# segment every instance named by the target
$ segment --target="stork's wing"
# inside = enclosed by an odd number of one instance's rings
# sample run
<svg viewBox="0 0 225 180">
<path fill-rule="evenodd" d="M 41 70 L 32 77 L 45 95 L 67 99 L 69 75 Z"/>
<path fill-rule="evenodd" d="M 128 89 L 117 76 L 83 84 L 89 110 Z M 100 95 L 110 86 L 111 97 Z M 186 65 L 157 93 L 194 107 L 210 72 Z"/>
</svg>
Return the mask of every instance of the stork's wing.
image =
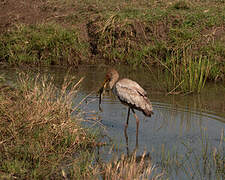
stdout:
<svg viewBox="0 0 225 180">
<path fill-rule="evenodd" d="M 149 101 L 146 95 L 147 95 L 146 91 L 137 83 L 136 82 L 129 79 L 122 79 L 116 83 L 115 88 L 116 92 L 115 92 L 119 99 L 124 102 L 130 104 L 134 105 L 136 107 L 141 109 L 145 109 L 146 103 L 151 103 L 145 101 Z"/>
<path fill-rule="evenodd" d="M 124 78 L 124 79 L 119 80 L 117 83 L 117 85 L 119 85 L 121 87 L 130 89 L 135 90 L 140 94 L 144 96 L 148 95 L 147 94 L 145 90 L 136 82 L 132 80 Z"/>
</svg>

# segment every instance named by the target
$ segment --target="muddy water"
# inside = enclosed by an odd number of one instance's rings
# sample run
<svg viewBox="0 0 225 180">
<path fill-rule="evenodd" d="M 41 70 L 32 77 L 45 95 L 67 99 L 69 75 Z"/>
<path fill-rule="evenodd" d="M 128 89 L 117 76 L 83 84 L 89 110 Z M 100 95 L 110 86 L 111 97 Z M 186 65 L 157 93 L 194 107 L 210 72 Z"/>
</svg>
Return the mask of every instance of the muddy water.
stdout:
<svg viewBox="0 0 225 180">
<path fill-rule="evenodd" d="M 225 150 L 224 138 L 222 142 L 220 136 L 225 132 L 225 86 L 222 84 L 208 83 L 203 91 L 200 95 L 185 95 L 167 96 L 165 91 L 163 77 L 161 73 L 156 69 L 138 69 L 134 70 L 125 66 L 116 67 L 119 72 L 121 77 L 128 77 L 138 82 L 146 90 L 154 108 L 154 114 L 151 118 L 147 118 L 140 112 L 136 111 L 140 121 L 137 155 L 146 152 L 150 152 L 155 164 L 162 165 L 161 160 L 164 156 L 168 158 L 168 152 L 171 159 L 175 153 L 183 157 L 189 151 L 195 152 L 195 157 L 191 157 L 190 159 L 196 160 L 196 156 L 201 156 L 203 144 L 205 143 L 202 136 L 207 135 L 207 141 L 211 146 L 219 147 Z M 114 97 L 111 93 L 105 93 L 102 100 L 102 113 L 98 108 L 98 98 L 96 93 L 102 82 L 107 71 L 108 67 L 104 66 L 88 66 L 70 69 L 69 74 L 78 78 L 85 77 L 77 97 L 74 101 L 75 106 L 82 100 L 84 100 L 79 108 L 84 112 L 82 115 L 85 119 L 84 125 L 100 128 L 103 133 L 107 135 L 111 141 L 115 145 L 115 149 L 119 154 L 132 152 L 136 147 L 136 122 L 132 112 L 131 114 L 127 133 L 128 139 L 126 140 L 124 132 L 124 126 L 127 114 L 127 107 L 121 104 L 118 99 Z M 61 82 L 69 69 L 55 68 L 44 68 L 37 70 L 31 70 L 37 73 L 46 74 L 54 77 L 57 87 Z M 14 69 L 1 69 L 0 74 L 4 74 L 10 84 L 17 76 Z M 179 171 L 170 173 L 173 179 L 184 179 L 189 177 L 183 171 L 179 173 Z M 101 158 L 107 160 L 111 158 L 111 152 L 106 148 L 100 150 Z M 189 165 L 185 163 L 183 165 L 190 169 Z M 194 164 L 192 168 L 196 168 Z M 223 157 L 225 153 L 223 150 Z"/>
</svg>

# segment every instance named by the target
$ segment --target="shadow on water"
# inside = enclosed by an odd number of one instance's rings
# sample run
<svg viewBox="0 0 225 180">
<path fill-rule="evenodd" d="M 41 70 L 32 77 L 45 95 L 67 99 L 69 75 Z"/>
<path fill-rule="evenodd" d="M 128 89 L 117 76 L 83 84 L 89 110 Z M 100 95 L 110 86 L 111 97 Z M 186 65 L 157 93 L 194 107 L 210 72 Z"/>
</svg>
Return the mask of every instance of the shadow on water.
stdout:
<svg viewBox="0 0 225 180">
<path fill-rule="evenodd" d="M 161 74 L 155 69 L 153 74 L 146 69 L 139 69 L 133 70 L 123 66 L 117 68 L 122 77 L 127 77 L 136 81 L 146 90 L 154 108 L 154 115 L 150 118 L 146 118 L 140 111 L 135 111 L 140 120 L 139 133 L 138 149 L 136 149 L 136 121 L 131 111 L 129 125 L 127 129 L 127 133 L 123 133 L 127 114 L 127 107 L 121 104 L 118 99 L 114 97 L 111 93 L 106 93 L 102 99 L 102 113 L 98 108 L 98 99 L 97 92 L 104 78 L 104 76 L 108 68 L 104 66 L 82 66 L 78 68 L 69 70 L 69 74 L 78 77 L 76 78 L 86 77 L 77 96 L 74 100 L 74 104 L 79 104 L 83 99 L 83 103 L 80 106 L 81 112 L 85 112 L 83 116 L 85 120 L 84 125 L 99 127 L 111 140 L 114 145 L 100 150 L 101 159 L 108 161 L 112 156 L 112 151 L 119 153 L 117 154 L 125 153 L 129 154 L 137 150 L 137 155 L 141 155 L 144 152 L 150 152 L 156 163 L 161 161 L 163 153 L 174 152 L 179 154 L 183 154 L 189 150 L 189 145 L 191 145 L 191 149 L 197 153 L 201 153 L 203 144 L 202 135 L 207 134 L 209 143 L 213 146 L 218 146 L 221 142 L 221 133 L 224 133 L 225 125 L 225 86 L 212 83 L 208 83 L 200 95 L 193 94 L 187 95 L 166 96 L 163 87 L 163 82 L 157 81 L 157 77 Z M 34 71 L 37 73 L 46 74 L 54 77 L 56 86 L 60 84 L 67 73 L 67 69 L 53 67 Z M 2 73 L 6 75 L 8 82 L 12 82 L 16 75 L 14 70 L 0 70 L 0 74 Z M 184 176 L 182 173 L 178 178 Z M 222 149 L 225 149 L 223 142 Z"/>
</svg>

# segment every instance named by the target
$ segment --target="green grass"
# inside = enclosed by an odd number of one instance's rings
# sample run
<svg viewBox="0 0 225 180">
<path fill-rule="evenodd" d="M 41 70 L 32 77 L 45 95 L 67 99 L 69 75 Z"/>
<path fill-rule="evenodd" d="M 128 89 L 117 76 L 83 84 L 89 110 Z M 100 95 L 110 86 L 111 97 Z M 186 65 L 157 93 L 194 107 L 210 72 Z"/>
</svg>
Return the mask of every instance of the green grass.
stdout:
<svg viewBox="0 0 225 180">
<path fill-rule="evenodd" d="M 0 58 L 10 64 L 25 64 L 48 65 L 52 65 L 56 64 L 60 65 L 67 64 L 73 65 L 77 65 L 82 61 L 80 60 L 86 61 L 87 47 L 85 43 L 81 42 L 78 35 L 75 31 L 71 30 L 67 30 L 57 25 L 51 24 L 46 25 L 32 25 L 30 26 L 20 25 L 11 31 L 0 35 L 0 41 L 1 39 L 0 48 Z"/>
<path fill-rule="evenodd" d="M 165 70 L 164 72 L 166 80 L 166 86 L 169 93 L 170 94 L 178 93 L 193 92 L 200 93 L 210 75 L 213 74 L 213 69 L 215 69 L 212 64 L 213 60 L 210 60 L 210 57 L 204 56 L 197 57 L 191 56 L 189 55 L 188 50 L 183 50 L 183 52 L 178 51 L 169 58 L 168 59 L 165 64 L 161 64 L 164 66 Z"/>
<path fill-rule="evenodd" d="M 133 51 L 141 51 L 143 47 L 148 46 L 157 47 L 157 42 L 164 44 L 167 50 L 163 55 L 156 57 L 162 60 L 169 52 L 170 54 L 179 49 L 191 46 L 198 55 L 202 55 L 206 52 L 199 51 L 203 43 L 208 45 L 218 40 L 208 42 L 205 37 L 208 35 L 204 31 L 209 30 L 209 33 L 213 33 L 216 28 L 224 25 L 224 15 L 223 8 L 215 3 L 214 4 L 204 3 L 196 3 L 192 2 L 190 6 L 186 1 L 179 1 L 174 3 L 165 3 L 165 5 L 152 3 L 154 4 L 145 7 L 140 3 L 128 5 L 124 6 L 115 12 L 109 9 L 109 13 L 103 15 L 98 20 L 93 22 L 93 24 L 97 31 L 94 32 L 97 38 L 95 40 L 98 46 L 99 54 L 104 58 L 112 62 L 125 62 L 129 61 L 129 64 L 132 64 L 133 56 L 140 58 L 134 55 Z M 203 4 L 209 9 L 202 7 Z M 220 53 L 220 57 L 224 53 Z M 147 60 L 152 62 L 152 59 Z M 139 60 L 140 63 L 143 60 Z"/>
</svg>

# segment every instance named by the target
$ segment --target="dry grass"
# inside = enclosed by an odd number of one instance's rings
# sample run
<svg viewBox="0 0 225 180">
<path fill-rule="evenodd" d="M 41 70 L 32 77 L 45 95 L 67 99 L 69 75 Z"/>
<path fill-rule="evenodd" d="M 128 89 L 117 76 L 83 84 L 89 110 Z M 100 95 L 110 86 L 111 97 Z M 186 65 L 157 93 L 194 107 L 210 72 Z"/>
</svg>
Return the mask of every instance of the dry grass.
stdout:
<svg viewBox="0 0 225 180">
<path fill-rule="evenodd" d="M 154 173 L 156 172 L 156 168 L 155 167 L 152 163 L 149 156 L 144 153 L 142 156 L 137 157 L 135 152 L 132 155 L 128 156 L 128 157 L 124 155 L 119 159 L 103 165 L 102 170 L 103 168 L 103 179 L 108 180 L 112 179 L 125 180 L 133 180 L 140 179 L 145 180 L 150 179 L 154 180 L 158 179 L 163 176 L 163 173 Z"/>
<path fill-rule="evenodd" d="M 94 147 L 95 137 L 86 130 L 81 128 L 78 117 L 71 117 L 72 107 L 72 99 L 76 94 L 79 83 L 75 83 L 70 79 L 67 78 L 59 89 L 55 87 L 51 80 L 46 77 L 40 77 L 32 78 L 28 75 L 21 74 L 18 82 L 18 86 L 16 89 L 5 86 L 1 86 L 0 97 L 0 153 L 0 178 L 17 178 L 21 179 L 40 178 L 62 178 L 63 174 L 62 173 L 61 168 L 70 168 L 66 165 L 72 163 L 78 163 L 79 159 L 72 156 L 76 153 L 80 154 L 81 148 L 85 153 L 90 147 Z"/>
</svg>

